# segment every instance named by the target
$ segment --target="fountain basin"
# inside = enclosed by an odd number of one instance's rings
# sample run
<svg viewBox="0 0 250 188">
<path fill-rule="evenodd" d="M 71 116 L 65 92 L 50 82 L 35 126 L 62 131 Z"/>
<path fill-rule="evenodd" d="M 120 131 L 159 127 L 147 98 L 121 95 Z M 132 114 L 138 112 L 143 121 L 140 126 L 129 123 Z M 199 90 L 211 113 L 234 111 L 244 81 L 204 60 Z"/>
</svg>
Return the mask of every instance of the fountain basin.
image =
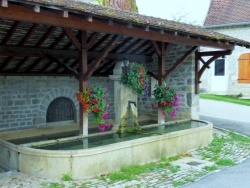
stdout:
<svg viewBox="0 0 250 188">
<path fill-rule="evenodd" d="M 52 177 L 61 178 L 62 174 L 69 173 L 75 179 L 85 179 L 120 170 L 124 166 L 135 164 L 143 164 L 159 160 L 163 156 L 170 157 L 199 147 L 208 145 L 212 140 L 212 131 L 213 125 L 209 122 L 194 120 L 193 121 L 202 123 L 202 126 L 193 127 L 189 129 L 181 130 L 160 135 L 153 135 L 146 137 L 91 148 L 86 149 L 68 150 L 50 150 L 30 148 L 35 145 L 39 147 L 39 142 L 25 145 L 15 145 L 0 139 L 0 165 L 9 170 L 17 170 L 29 174 L 47 177 Z M 57 141 L 74 140 L 76 137 L 62 139 Z M 40 145 L 50 144 L 53 140 L 40 143 Z M 95 135 L 100 137 L 100 134 Z"/>
</svg>

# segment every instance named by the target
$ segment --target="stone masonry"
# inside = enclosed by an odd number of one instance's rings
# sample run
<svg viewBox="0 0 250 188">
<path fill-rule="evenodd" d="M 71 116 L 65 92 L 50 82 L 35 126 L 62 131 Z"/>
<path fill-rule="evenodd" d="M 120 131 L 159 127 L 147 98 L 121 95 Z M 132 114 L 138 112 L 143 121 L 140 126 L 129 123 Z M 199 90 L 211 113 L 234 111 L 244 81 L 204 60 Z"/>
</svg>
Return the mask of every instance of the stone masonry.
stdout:
<svg viewBox="0 0 250 188">
<path fill-rule="evenodd" d="M 59 97 L 64 97 L 70 100 L 74 107 L 74 121 L 77 122 L 79 117 L 79 105 L 76 97 L 76 93 L 78 90 L 78 81 L 73 77 L 0 77 L 0 131 L 7 131 L 42 126 L 46 126 L 46 115 L 49 104 L 55 99 Z M 177 118 L 182 119 L 198 118 L 198 111 L 199 101 L 198 95 L 194 95 L 194 55 L 190 55 L 170 76 L 166 81 L 167 85 L 178 90 L 182 98 L 182 100 Z M 109 90 L 109 95 L 108 102 L 110 105 L 109 109 L 110 113 L 110 118 L 114 119 L 114 82 L 108 78 L 94 78 L 92 77 L 89 82 L 89 86 L 94 85 L 101 85 L 106 86 Z M 191 46 L 173 45 L 171 49 L 166 55 L 166 69 L 169 69 Z M 151 107 L 152 100 L 151 96 L 147 96 L 138 98 L 138 115 L 157 115 L 157 109 Z M 157 64 L 157 58 L 155 55 L 153 62 L 145 64 L 147 69 L 151 71 L 157 72 L 158 65 Z M 89 114 L 90 122 L 91 120 L 91 114 Z"/>
</svg>

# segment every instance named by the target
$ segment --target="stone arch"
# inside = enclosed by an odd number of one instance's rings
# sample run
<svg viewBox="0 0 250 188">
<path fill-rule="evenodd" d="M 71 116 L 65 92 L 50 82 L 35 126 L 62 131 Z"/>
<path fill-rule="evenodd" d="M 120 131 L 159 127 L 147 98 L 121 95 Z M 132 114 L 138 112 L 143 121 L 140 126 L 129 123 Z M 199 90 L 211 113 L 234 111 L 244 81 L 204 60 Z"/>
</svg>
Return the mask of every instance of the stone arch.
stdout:
<svg viewBox="0 0 250 188">
<path fill-rule="evenodd" d="M 40 117 L 41 122 L 40 124 L 44 125 L 48 124 L 46 122 L 46 118 L 47 110 L 51 102 L 57 98 L 62 97 L 64 97 L 70 100 L 75 109 L 76 121 L 77 122 L 78 122 L 79 112 L 79 104 L 76 97 L 76 91 L 72 91 L 72 88 L 59 88 L 57 89 L 53 89 L 48 92 L 42 99 L 40 105 L 39 115 Z"/>
</svg>

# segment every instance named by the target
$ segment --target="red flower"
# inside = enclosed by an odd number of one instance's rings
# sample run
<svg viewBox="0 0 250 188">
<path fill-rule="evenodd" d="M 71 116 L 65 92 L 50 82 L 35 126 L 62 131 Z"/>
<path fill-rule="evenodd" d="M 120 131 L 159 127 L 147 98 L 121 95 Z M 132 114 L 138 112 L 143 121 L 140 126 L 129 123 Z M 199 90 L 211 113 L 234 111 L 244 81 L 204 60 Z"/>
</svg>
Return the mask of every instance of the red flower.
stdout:
<svg viewBox="0 0 250 188">
<path fill-rule="evenodd" d="M 95 113 L 99 111 L 99 107 L 95 106 L 93 110 L 94 113 L 95 111 Z"/>
<path fill-rule="evenodd" d="M 165 103 L 166 105 L 167 106 L 172 106 L 172 103 L 168 100 L 167 99 Z"/>
<path fill-rule="evenodd" d="M 93 90 L 89 89 L 87 91 L 88 95 L 90 95 L 92 91 Z"/>
</svg>

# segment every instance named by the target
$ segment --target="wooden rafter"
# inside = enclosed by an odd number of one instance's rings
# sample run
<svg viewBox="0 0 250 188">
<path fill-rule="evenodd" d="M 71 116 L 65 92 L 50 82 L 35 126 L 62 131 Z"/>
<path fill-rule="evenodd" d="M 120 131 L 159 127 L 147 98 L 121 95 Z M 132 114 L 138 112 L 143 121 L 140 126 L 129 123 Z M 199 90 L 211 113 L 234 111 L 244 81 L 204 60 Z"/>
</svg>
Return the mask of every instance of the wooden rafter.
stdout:
<svg viewBox="0 0 250 188">
<path fill-rule="evenodd" d="M 119 51 L 121 49 L 134 38 L 128 37 L 130 38 L 125 39 L 122 43 L 116 46 L 116 48 L 111 51 L 111 53 L 115 53 Z"/>
<path fill-rule="evenodd" d="M 36 30 L 38 26 L 38 24 L 33 24 L 31 28 L 29 30 L 25 36 L 21 41 L 19 44 L 19 46 L 23 46 L 29 39 Z"/>
<path fill-rule="evenodd" d="M 58 44 L 59 43 L 60 43 L 62 39 L 66 36 L 66 33 L 63 31 L 57 39 L 51 44 L 49 48 L 53 48 L 52 49 L 56 47 Z"/>
<path fill-rule="evenodd" d="M 41 38 L 37 43 L 35 46 L 35 47 L 39 47 L 47 40 L 50 35 L 54 32 L 55 28 L 54 26 L 51 26 Z"/>
<path fill-rule="evenodd" d="M 14 70 L 14 72 L 18 72 L 19 70 L 29 58 L 30 57 L 26 57 L 22 59 L 16 66 Z"/>
<path fill-rule="evenodd" d="M 147 41 L 142 42 L 142 44 L 141 44 L 136 48 L 132 51 L 129 53 L 134 54 L 139 54 L 142 50 L 149 42 L 150 41 L 145 40 Z"/>
<path fill-rule="evenodd" d="M 13 58 L 14 57 L 7 57 L 4 61 L 0 67 L 0 70 L 3 71 L 9 63 Z"/>
<path fill-rule="evenodd" d="M 103 44 L 106 40 L 109 40 L 107 39 L 111 37 L 111 35 L 110 34 L 106 34 L 106 35 L 102 37 L 99 41 L 90 48 L 89 51 L 93 51 L 98 47 Z"/>
<path fill-rule="evenodd" d="M 189 50 L 178 60 L 177 61 L 170 69 L 166 71 L 165 75 L 163 77 L 164 81 L 169 75 L 170 74 L 184 61 L 184 60 L 199 47 L 195 46 L 193 47 Z"/>
<path fill-rule="evenodd" d="M 116 41 L 120 39 L 121 36 L 117 35 L 116 35 L 114 36 L 113 36 L 112 40 L 108 43 L 104 49 L 100 54 L 95 60 L 88 68 L 88 70 L 84 76 L 86 80 L 87 79 L 88 79 L 94 71 L 99 65 L 101 61 L 105 58 L 111 49 L 114 45 Z"/>
<path fill-rule="evenodd" d="M 80 51 L 81 47 L 81 45 L 78 40 L 77 38 L 71 29 L 67 28 L 64 28 L 64 30 L 70 40 L 76 48 Z"/>
<path fill-rule="evenodd" d="M 29 67 L 28 66 L 24 72 L 28 73 L 32 71 L 32 69 L 36 66 L 41 62 L 43 58 L 40 58 L 36 59 Z"/>
<path fill-rule="evenodd" d="M 50 59 L 54 62 L 58 64 L 64 68 L 70 73 L 76 77 L 76 79 L 79 79 L 79 73 L 75 70 L 70 67 L 56 58 L 52 57 L 53 56 L 48 56 L 49 58 Z"/>
<path fill-rule="evenodd" d="M 3 40 L 1 44 L 3 45 L 7 45 L 7 44 L 13 35 L 20 24 L 20 22 L 19 21 L 15 21 L 14 23 L 8 32 L 8 33 Z"/>
<path fill-rule="evenodd" d="M 129 45 L 120 52 L 121 53 L 127 53 L 137 44 L 141 41 L 141 39 L 137 39 Z"/>
<path fill-rule="evenodd" d="M 86 48 L 89 49 L 94 45 L 100 34 L 101 33 L 95 33 L 91 36 L 90 37 L 88 41 L 87 40 L 87 44 Z"/>
</svg>

